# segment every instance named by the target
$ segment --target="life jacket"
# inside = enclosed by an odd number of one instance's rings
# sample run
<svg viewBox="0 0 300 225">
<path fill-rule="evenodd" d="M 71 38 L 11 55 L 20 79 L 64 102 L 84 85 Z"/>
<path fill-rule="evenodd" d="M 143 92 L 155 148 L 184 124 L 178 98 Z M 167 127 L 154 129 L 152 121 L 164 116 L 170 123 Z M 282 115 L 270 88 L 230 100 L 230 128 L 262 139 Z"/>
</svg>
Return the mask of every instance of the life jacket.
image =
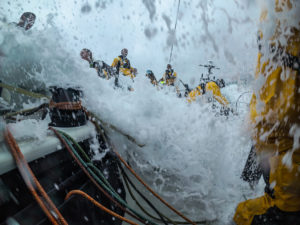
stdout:
<svg viewBox="0 0 300 225">
<path fill-rule="evenodd" d="M 129 59 L 125 58 L 121 55 L 117 57 L 119 58 L 118 59 L 119 61 L 117 65 L 117 68 L 125 68 L 130 69 L 131 67 Z"/>
<path fill-rule="evenodd" d="M 125 58 L 121 55 L 119 56 L 113 60 L 113 62 L 111 66 L 112 67 L 116 68 L 116 72 L 118 75 L 120 71 L 126 76 L 131 76 L 129 77 L 134 78 L 136 74 L 132 73 L 132 70 L 129 59 Z"/>
<path fill-rule="evenodd" d="M 172 85 L 170 86 L 174 86 L 174 83 L 177 77 L 177 73 L 173 71 L 175 70 L 172 69 L 170 70 L 166 70 L 163 76 L 160 80 L 159 82 L 162 84 L 165 84 L 169 86 Z"/>
<path fill-rule="evenodd" d="M 174 79 L 176 78 L 176 74 L 175 76 L 174 71 L 173 69 L 169 70 L 166 70 L 165 73 L 165 80 Z"/>
</svg>

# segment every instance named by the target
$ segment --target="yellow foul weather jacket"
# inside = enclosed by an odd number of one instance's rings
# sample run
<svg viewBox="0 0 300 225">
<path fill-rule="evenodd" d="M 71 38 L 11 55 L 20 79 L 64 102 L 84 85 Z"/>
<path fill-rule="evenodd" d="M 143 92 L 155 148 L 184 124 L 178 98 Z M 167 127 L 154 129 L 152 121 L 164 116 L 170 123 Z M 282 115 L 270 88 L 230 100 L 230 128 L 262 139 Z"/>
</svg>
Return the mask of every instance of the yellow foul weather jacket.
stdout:
<svg viewBox="0 0 300 225">
<path fill-rule="evenodd" d="M 172 85 L 172 86 L 175 85 L 175 82 L 177 78 L 177 74 L 176 72 L 172 70 L 173 71 L 165 72 L 163 76 L 160 80 L 161 85 L 162 84 L 165 84 L 169 86 Z"/>
<path fill-rule="evenodd" d="M 287 17 L 283 16 L 293 12 L 295 5 L 292 0 L 276 0 L 274 6 L 270 11 L 275 11 L 276 25 L 274 30 L 271 36 L 267 37 L 267 31 L 261 30 L 260 36 L 268 46 L 262 46 L 258 55 L 258 60 L 256 74 L 259 88 L 253 95 L 250 105 L 250 115 L 253 126 L 253 137 L 258 157 L 262 157 L 267 158 L 270 168 L 270 175 L 269 182 L 274 191 L 274 198 L 266 194 L 259 198 L 248 200 L 239 204 L 234 217 L 234 221 L 239 225 L 250 225 L 255 215 L 262 215 L 271 207 L 275 206 L 281 210 L 287 212 L 293 212 L 300 211 L 300 149 L 299 140 L 300 118 L 300 76 L 299 72 L 300 42 L 300 17 Z M 262 14 L 263 23 L 268 21 L 268 12 L 265 10 Z M 289 22 L 286 18 L 293 20 Z"/>
<path fill-rule="evenodd" d="M 112 64 L 111 67 L 113 67 L 117 68 L 118 73 L 119 71 L 123 73 L 124 76 L 128 76 L 133 79 L 135 76 L 135 69 L 131 67 L 129 59 L 125 58 L 121 55 L 114 59 Z"/>
<path fill-rule="evenodd" d="M 205 84 L 205 92 L 211 92 L 213 96 L 221 105 L 226 106 L 229 104 L 226 98 L 222 95 L 219 87 L 215 82 L 211 81 Z M 203 91 L 200 85 L 198 86 L 190 92 L 188 98 L 188 102 L 190 102 L 195 101 L 197 96 L 200 96 L 203 92 Z"/>
</svg>

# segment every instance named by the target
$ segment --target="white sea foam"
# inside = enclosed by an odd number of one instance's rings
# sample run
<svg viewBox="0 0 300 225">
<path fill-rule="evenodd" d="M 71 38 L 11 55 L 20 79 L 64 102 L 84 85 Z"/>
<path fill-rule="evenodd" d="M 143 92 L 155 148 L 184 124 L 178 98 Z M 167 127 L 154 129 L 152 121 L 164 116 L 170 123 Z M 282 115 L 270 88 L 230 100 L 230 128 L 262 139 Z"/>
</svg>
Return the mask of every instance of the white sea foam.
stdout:
<svg viewBox="0 0 300 225">
<path fill-rule="evenodd" d="M 263 184 L 259 185 L 260 189 L 253 192 L 239 178 L 250 149 L 250 137 L 247 119 L 249 97 L 251 93 L 245 95 L 236 102 L 240 95 L 251 90 L 248 79 L 254 72 L 256 49 L 255 43 L 256 25 L 250 18 L 258 13 L 251 6 L 250 2 L 245 4 L 250 8 L 251 14 L 242 16 L 247 10 L 244 5 L 232 1 L 227 9 L 221 1 L 205 1 L 183 2 L 178 25 L 179 30 L 176 35 L 178 44 L 173 62 L 180 78 L 194 87 L 198 84 L 200 71 L 197 65 L 205 60 L 214 59 L 221 70 L 216 71 L 216 77 L 235 82 L 222 90 L 231 103 L 230 107 L 237 110 L 240 114 L 228 117 L 216 116 L 216 111 L 202 99 L 190 105 L 184 98 L 178 98 L 173 90 L 158 90 L 150 84 L 143 72 L 146 68 L 153 68 L 158 80 L 162 74 L 168 59 L 170 47 L 166 44 L 170 34 L 165 35 L 166 25 L 160 23 L 162 14 L 171 19 L 171 30 L 174 24 L 174 14 L 177 6 L 173 4 L 171 8 L 165 1 L 153 5 L 144 1 L 127 3 L 135 9 L 129 11 L 129 18 L 125 15 L 120 24 L 115 21 L 109 21 L 110 10 L 119 10 L 121 4 L 115 1 L 107 2 L 99 7 L 93 7 L 81 15 L 81 5 L 72 1 L 68 3 L 73 12 L 63 11 L 62 3 L 55 3 L 52 10 L 38 9 L 36 2 L 31 1 L 32 8 L 37 10 L 38 17 L 49 18 L 42 25 L 36 24 L 37 28 L 29 32 L 24 32 L 14 26 L 1 31 L 0 39 L 1 61 L 1 79 L 5 82 L 38 91 L 53 85 L 78 87 L 84 92 L 83 104 L 89 110 L 94 112 L 104 120 L 130 135 L 145 147 L 140 148 L 116 133 L 109 131 L 121 154 L 129 160 L 140 175 L 161 195 L 179 210 L 194 220 L 216 220 L 215 224 L 227 224 L 231 219 L 238 202 L 243 201 L 245 196 L 250 197 L 261 193 Z M 138 68 L 139 74 L 132 85 L 134 92 L 114 88 L 112 80 L 107 81 L 98 77 L 95 70 L 89 68 L 87 63 L 78 57 L 81 48 L 88 47 L 92 49 L 96 58 L 109 62 L 118 54 L 123 45 L 129 46 L 129 57 L 132 61 L 133 66 Z M 15 124 L 14 133 L 22 132 L 40 138 L 46 134 L 42 132 L 46 123 L 29 121 Z M 151 27 L 157 27 L 156 33 L 151 36 L 144 34 L 143 27 L 149 27 L 150 21 L 154 21 Z M 40 102 L 32 100 L 21 107 L 37 106 Z M 227 26 L 220 25 L 220 20 L 227 20 Z M 251 37 L 239 40 L 242 34 Z M 208 40 L 206 35 L 211 35 L 214 40 Z M 248 34 L 244 34 L 247 29 L 252 29 Z M 12 15 L 18 14 L 14 8 Z M 243 86 L 241 81 L 246 82 L 247 86 Z M 195 23 L 201 24 L 193 29 Z M 24 103 L 22 97 L 19 102 Z"/>
</svg>

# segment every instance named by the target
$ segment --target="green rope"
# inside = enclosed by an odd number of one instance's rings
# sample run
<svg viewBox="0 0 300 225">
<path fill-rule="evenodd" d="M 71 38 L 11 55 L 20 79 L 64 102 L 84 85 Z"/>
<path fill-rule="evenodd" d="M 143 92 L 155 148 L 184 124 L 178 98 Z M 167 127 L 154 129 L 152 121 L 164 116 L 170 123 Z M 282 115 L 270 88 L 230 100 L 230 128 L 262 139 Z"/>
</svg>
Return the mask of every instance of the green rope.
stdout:
<svg viewBox="0 0 300 225">
<path fill-rule="evenodd" d="M 87 163 L 87 165 L 93 169 L 94 169 L 94 170 L 98 175 L 99 176 L 100 176 L 105 183 L 110 189 L 116 193 L 112 186 L 110 184 L 98 168 L 92 163 Z"/>
<path fill-rule="evenodd" d="M 143 208 L 137 201 L 133 195 L 129 186 L 127 186 L 130 193 L 130 194 L 140 208 L 144 213 L 150 217 L 159 221 L 163 221 L 154 217 Z M 106 143 L 109 143 L 106 137 L 97 121 L 93 124 L 95 124 L 97 130 L 100 134 Z M 123 174 L 124 173 L 125 173 L 123 169 L 119 163 L 118 162 L 119 167 L 121 170 L 123 176 L 123 180 L 127 183 L 125 184 L 128 185 L 128 183 Z M 170 219 L 165 216 L 168 220 L 172 222 Z M 159 211 L 156 210 L 159 215 Z M 163 217 L 164 215 L 161 214 Z M 135 189 L 137 188 L 135 187 L 134 187 Z M 128 177 L 127 178 L 128 180 Z"/>
<path fill-rule="evenodd" d="M 76 147 L 84 157 L 88 163 L 85 163 L 94 170 L 102 179 L 106 184 L 107 186 L 111 188 L 112 191 L 114 191 L 114 190 L 101 171 L 94 165 L 92 161 L 86 153 L 82 148 L 71 136 L 66 133 L 62 131 L 58 130 L 59 134 L 60 133 L 69 139 Z"/>
<path fill-rule="evenodd" d="M 78 159 L 84 166 L 97 182 L 108 192 L 120 203 L 124 206 L 129 209 L 137 216 L 146 221 L 150 224 L 157 225 L 157 224 L 146 218 L 131 207 L 114 191 L 113 191 L 106 185 L 99 178 L 89 167 L 83 160 L 74 148 L 69 139 L 62 133 L 65 133 L 58 130 L 56 130 L 62 134 L 62 136 L 72 150 L 75 155 Z M 77 146 L 79 146 L 78 143 Z"/>
<path fill-rule="evenodd" d="M 71 141 L 80 152 L 88 162 L 92 163 L 91 159 L 89 157 L 86 153 L 81 147 L 71 136 L 64 132 L 60 130 L 57 130 L 61 135 L 66 137 L 70 140 L 68 141 Z"/>
<path fill-rule="evenodd" d="M 121 166 L 120 164 L 119 167 L 122 173 L 123 177 L 124 181 L 125 179 L 125 185 L 127 183 L 126 180 L 130 183 L 130 184 L 143 199 L 145 200 L 146 197 L 142 195 L 142 194 L 133 183 L 129 178 L 125 171 L 124 170 Z M 164 217 L 169 221 L 174 224 L 190 224 L 189 222 L 181 221 L 174 221 L 169 218 L 165 215 L 159 212 L 160 215 Z M 145 211 L 145 215 L 146 214 L 150 217 L 161 222 L 163 222 L 160 219 L 155 217 L 151 215 L 148 215 Z M 206 221 L 196 221 L 193 223 L 198 224 L 204 224 L 208 222 Z M 129 192 L 131 191 L 128 188 Z M 135 198 L 132 195 L 133 199 Z M 138 205 L 140 204 L 138 203 L 137 203 Z M 141 210 L 143 210 L 142 207 Z"/>
<path fill-rule="evenodd" d="M 101 135 L 106 143 L 110 143 L 109 142 L 105 136 L 105 135 L 102 131 L 102 129 L 98 123 L 97 122 L 97 121 L 94 123 L 98 131 Z M 179 221 L 173 221 L 165 215 L 161 214 L 163 216 L 169 221 L 174 224 L 190 224 L 189 222 Z M 152 216 L 147 213 L 140 207 L 143 212 L 150 217 L 161 222 L 163 222 L 158 218 L 156 218 Z M 196 221 L 193 223 L 198 224 L 204 224 L 208 222 L 206 221 Z M 133 184 L 128 177 L 127 177 L 132 186 L 137 190 L 137 189 Z M 103 122 L 100 119 L 95 116 L 95 119 L 98 120 L 100 121 L 98 122 Z M 119 166 L 121 170 L 123 169 L 119 164 Z M 126 182 L 126 181 L 123 176 L 124 181 Z M 126 174 L 124 170 L 121 172 L 124 172 Z M 136 204 L 139 206 L 139 203 Z"/>
<path fill-rule="evenodd" d="M 68 138 L 76 147 L 84 157 L 88 163 L 86 163 L 86 165 L 92 168 L 95 172 L 96 173 L 101 177 L 103 182 L 116 194 L 118 195 L 110 184 L 105 177 L 101 171 L 94 165 L 92 161 L 86 153 L 78 143 L 70 136 L 66 133 L 58 130 L 58 132 L 62 134 L 64 136 Z"/>
<path fill-rule="evenodd" d="M 50 97 L 48 96 L 37 93 L 31 92 L 26 90 L 22 88 L 16 87 L 3 83 L 0 82 L 0 87 L 5 88 L 11 91 L 21 94 L 31 97 L 36 98 L 45 98 L 50 99 Z"/>
<path fill-rule="evenodd" d="M 67 138 L 63 136 L 63 137 L 66 141 L 76 156 L 81 162 L 93 177 L 103 188 L 113 196 L 116 200 L 124 206 L 129 209 L 137 216 L 151 224 L 156 225 L 155 223 L 150 220 L 146 218 L 131 207 L 113 190 L 109 190 L 111 189 L 105 185 L 97 176 L 85 163 L 81 158 L 80 156 L 73 147 L 72 145 Z"/>
<path fill-rule="evenodd" d="M 72 137 L 65 133 L 66 132 L 60 131 L 59 129 L 58 132 L 62 134 L 65 138 L 69 139 L 76 147 L 84 157 L 89 162 L 85 164 L 83 161 L 82 163 L 96 180 L 97 182 L 107 190 L 111 195 L 113 195 L 121 204 L 131 210 L 131 211 L 141 218 L 139 213 L 137 215 L 135 211 L 126 202 L 124 203 L 124 200 L 118 195 L 101 172 L 93 163 L 87 154 L 86 153 L 81 147 Z M 129 186 L 128 181 L 131 182 L 131 184 L 136 191 L 137 191 L 137 188 L 133 184 L 127 176 L 127 179 L 124 177 L 123 173 L 125 173 L 125 171 L 124 170 L 122 171 L 123 179 L 132 198 L 137 204 L 139 207 L 145 214 L 148 215 L 150 218 L 154 219 L 160 222 L 164 222 L 161 219 L 155 217 L 145 210 L 136 199 L 133 194 Z M 177 224 L 191 224 L 187 222 L 183 222 L 183 221 L 174 221 L 169 218 L 163 214 L 162 213 L 158 212 L 159 215 L 162 216 L 165 218 L 170 222 L 173 224 L 177 225 Z M 103 138 L 106 143 L 109 143 L 104 133 L 103 133 L 102 129 L 100 126 L 96 121 L 95 126 L 96 126 L 97 130 Z M 205 224 L 207 221 L 195 221 L 196 224 Z M 99 177 L 97 177 L 96 173 L 102 178 L 103 182 L 100 181 Z M 74 151 L 73 148 L 72 144 L 69 143 L 69 142 L 67 142 L 69 144 L 72 149 Z M 147 219 L 145 219 L 142 217 L 142 219 L 147 220 L 153 224 L 156 224 L 152 222 Z M 95 173 L 93 173 L 90 168 L 94 169 L 95 170 Z M 79 155 L 76 155 L 76 157 L 81 157 Z M 75 155 L 77 152 L 76 153 L 74 152 Z M 138 192 L 141 195 L 141 193 Z M 120 169 L 122 169 L 121 167 Z M 118 196 L 118 198 L 116 196 Z"/>
<path fill-rule="evenodd" d="M 133 193 L 130 187 L 127 178 L 128 180 L 128 177 L 124 175 L 124 170 L 122 170 L 123 180 L 124 180 L 129 193 L 130 194 L 132 198 L 143 212 L 147 215 L 153 219 L 158 220 L 156 221 L 162 222 L 166 224 L 166 223 L 167 222 L 163 221 L 163 217 L 167 219 L 170 222 L 175 225 L 177 225 L 177 224 L 163 214 L 161 213 L 155 208 L 154 209 L 156 212 L 161 218 L 161 219 L 156 217 L 152 215 L 144 208 L 142 206 L 136 198 Z M 132 182 L 131 185 L 133 186 Z M 136 188 L 135 186 L 134 189 Z"/>
</svg>

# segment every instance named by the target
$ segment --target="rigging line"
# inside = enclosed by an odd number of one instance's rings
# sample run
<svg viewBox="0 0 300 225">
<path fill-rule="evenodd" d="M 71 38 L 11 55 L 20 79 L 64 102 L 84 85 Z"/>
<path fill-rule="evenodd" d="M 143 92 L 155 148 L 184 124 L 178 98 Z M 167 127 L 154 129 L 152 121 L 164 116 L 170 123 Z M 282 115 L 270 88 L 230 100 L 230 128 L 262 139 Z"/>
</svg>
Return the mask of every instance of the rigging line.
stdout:
<svg viewBox="0 0 300 225">
<path fill-rule="evenodd" d="M 181 213 L 178 211 L 172 206 L 162 198 L 148 185 L 142 180 L 140 176 L 137 175 L 137 174 L 128 164 L 121 156 L 116 150 L 115 145 L 114 147 L 113 143 L 110 143 L 112 150 L 115 154 L 120 160 L 123 164 L 136 178 L 143 186 L 145 186 L 148 191 L 149 191 L 158 199 L 169 208 L 179 216 L 181 217 L 188 222 L 193 225 L 196 225 L 196 223 L 192 221 L 185 216 Z"/>
<path fill-rule="evenodd" d="M 70 198 L 71 196 L 75 195 L 79 195 L 84 198 L 91 202 L 93 204 L 100 209 L 116 218 L 120 219 L 120 220 L 132 225 L 138 225 L 138 224 L 114 212 L 103 205 L 101 204 L 93 198 L 86 193 L 80 190 L 73 190 L 69 192 L 68 192 L 66 197 L 65 198 L 66 200 Z"/>
<path fill-rule="evenodd" d="M 122 176 L 128 190 L 132 198 L 143 212 L 147 215 L 153 219 L 157 220 L 164 223 L 166 225 L 170 224 L 166 222 L 164 218 L 166 218 L 166 216 L 165 216 L 159 212 L 151 202 L 142 194 L 132 182 L 127 175 L 122 167 L 120 162 L 118 162 L 118 166 L 121 171 Z M 157 218 L 150 214 L 139 202 L 134 195 L 129 185 L 130 184 L 134 189 L 142 198 L 158 215 L 161 218 Z M 172 222 L 168 217 L 167 219 Z M 176 225 L 178 224 L 172 223 Z"/>
<path fill-rule="evenodd" d="M 52 127 L 49 127 L 50 130 L 52 130 L 61 142 L 66 148 L 70 154 L 76 162 L 84 172 L 95 185 L 110 201 L 114 203 L 122 210 L 134 218 L 138 220 L 144 224 L 146 224 L 146 220 L 140 218 L 122 206 L 118 201 L 113 198 L 98 184 L 97 179 L 94 179 L 93 175 L 89 173 L 91 172 L 90 170 L 85 168 L 84 163 L 82 163 L 81 159 L 73 147 L 73 146 L 68 144 L 67 139 L 66 139 L 60 134 L 61 130 L 60 132 L 56 130 Z M 152 223 L 150 224 L 155 224 L 153 223 Z M 74 149 L 74 153 L 73 151 Z"/>
<path fill-rule="evenodd" d="M 236 111 L 237 113 L 238 103 L 240 99 L 244 94 L 251 93 L 251 91 L 245 91 L 247 92 L 242 92 L 244 93 L 240 94 L 236 101 L 236 105 L 235 103 L 236 107 Z"/>
<path fill-rule="evenodd" d="M 123 164 L 136 178 L 139 182 L 145 186 L 148 191 L 149 191 L 164 204 L 179 216 L 181 217 L 189 223 L 193 225 L 196 225 L 196 223 L 191 221 L 191 220 L 186 217 L 181 213 L 178 211 L 163 199 L 148 186 L 133 170 L 127 163 L 120 155 L 116 150 L 115 146 L 113 144 L 110 140 L 105 138 L 108 142 L 112 151 L 120 160 Z M 92 121 L 98 129 L 98 126 L 100 126 L 96 123 L 98 122 Z M 101 135 L 105 137 L 102 132 L 101 133 Z M 97 119 L 96 116 L 95 118 Z M 101 131 L 101 129 L 99 130 Z M 52 129 L 53 131 L 53 128 Z"/>
<path fill-rule="evenodd" d="M 174 30 L 174 34 L 175 36 L 177 25 L 178 17 L 180 5 L 180 0 L 178 0 L 178 4 L 176 18 Z M 169 59 L 169 63 L 171 63 L 172 56 L 174 43 L 172 43 L 170 55 Z"/>
<path fill-rule="evenodd" d="M 22 88 L 16 87 L 0 82 L 0 87 L 8 89 L 10 91 L 25 95 L 33 98 L 45 98 L 50 99 L 50 97 L 45 95 L 29 91 L 26 90 Z"/>
</svg>

